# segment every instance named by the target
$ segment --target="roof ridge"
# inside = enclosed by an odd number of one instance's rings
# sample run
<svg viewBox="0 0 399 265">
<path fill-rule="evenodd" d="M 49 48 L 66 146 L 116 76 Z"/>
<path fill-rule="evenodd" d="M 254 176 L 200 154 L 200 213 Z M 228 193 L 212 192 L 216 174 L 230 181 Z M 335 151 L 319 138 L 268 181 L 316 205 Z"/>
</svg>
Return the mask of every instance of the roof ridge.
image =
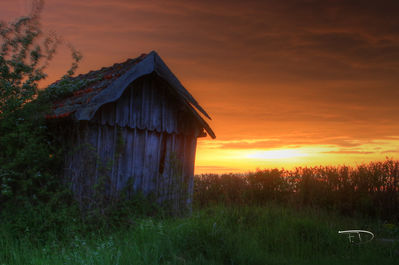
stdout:
<svg viewBox="0 0 399 265">
<path fill-rule="evenodd" d="M 121 63 L 114 63 L 113 65 L 96 70 L 93 70 L 85 74 L 81 74 L 72 78 L 78 82 L 89 80 L 88 84 L 82 84 L 80 88 L 67 97 L 54 102 L 54 106 L 53 115 L 47 116 L 50 118 L 62 118 L 72 116 L 78 120 L 88 120 L 92 119 L 99 108 L 105 104 L 118 100 L 126 89 L 132 82 L 141 77 L 155 72 L 161 78 L 165 80 L 176 93 L 177 96 L 182 98 L 185 103 L 194 113 L 197 119 L 204 127 L 211 137 L 215 138 L 213 131 L 205 121 L 201 117 L 198 112 L 202 113 L 206 117 L 211 119 L 204 109 L 198 103 L 166 65 L 160 57 L 155 51 L 151 51 L 148 55 L 144 53 L 135 58 L 129 58 Z"/>
</svg>

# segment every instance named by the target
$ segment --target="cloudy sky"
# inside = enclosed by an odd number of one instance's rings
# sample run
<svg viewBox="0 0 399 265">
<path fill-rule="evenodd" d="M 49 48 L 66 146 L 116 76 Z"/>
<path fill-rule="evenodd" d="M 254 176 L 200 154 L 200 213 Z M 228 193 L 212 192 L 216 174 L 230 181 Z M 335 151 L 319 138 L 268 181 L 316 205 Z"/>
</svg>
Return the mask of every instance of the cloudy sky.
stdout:
<svg viewBox="0 0 399 265">
<path fill-rule="evenodd" d="M 348 164 L 352 165 L 388 157 L 398 158 L 399 148 L 399 1 L 301 1 L 289 0 L 237 1 L 233 0 L 208 1 L 170 0 L 166 1 L 102 0 L 47 0 L 42 15 L 42 23 L 46 31 L 54 31 L 80 50 L 85 55 L 78 73 L 90 71 L 156 50 L 180 80 L 212 117 L 211 125 L 217 136 L 216 140 L 205 138 L 199 140 L 196 164 L 196 173 L 211 172 L 246 171 L 258 168 Z M 30 0 L 0 1 L 0 19 L 9 21 L 30 11 Z M 66 48 L 60 50 L 49 70 L 48 82 L 58 79 L 69 66 L 70 61 Z"/>
</svg>

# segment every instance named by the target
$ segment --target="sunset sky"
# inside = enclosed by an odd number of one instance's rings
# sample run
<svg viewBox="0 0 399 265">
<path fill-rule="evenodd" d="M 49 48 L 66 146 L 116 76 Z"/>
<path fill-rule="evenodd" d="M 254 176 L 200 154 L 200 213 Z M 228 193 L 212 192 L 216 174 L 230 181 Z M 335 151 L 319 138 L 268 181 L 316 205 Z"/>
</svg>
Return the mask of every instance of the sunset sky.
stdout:
<svg viewBox="0 0 399 265">
<path fill-rule="evenodd" d="M 104 0 L 47 0 L 42 15 L 42 21 L 45 31 L 54 31 L 81 51 L 85 55 L 77 73 L 84 73 L 156 50 L 182 83 L 213 118 L 210 124 L 218 137 L 213 141 L 210 137 L 198 139 L 195 173 L 246 172 L 264 168 L 327 165 L 355 165 L 370 161 L 383 160 L 387 157 L 398 159 L 399 149 L 399 1 L 294 1 L 289 0 L 251 1 L 170 0 L 166 1 Z M 0 19 L 8 21 L 29 13 L 31 0 L 2 1 L 0 3 Z M 61 48 L 50 67 L 47 83 L 59 79 L 72 62 L 66 48 Z"/>
</svg>

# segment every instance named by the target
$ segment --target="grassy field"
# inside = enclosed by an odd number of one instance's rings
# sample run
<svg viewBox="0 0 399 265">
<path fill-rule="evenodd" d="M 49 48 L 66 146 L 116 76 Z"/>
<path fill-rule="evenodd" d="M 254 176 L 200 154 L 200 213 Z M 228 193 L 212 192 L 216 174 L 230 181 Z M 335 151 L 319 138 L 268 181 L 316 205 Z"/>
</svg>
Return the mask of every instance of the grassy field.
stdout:
<svg viewBox="0 0 399 265">
<path fill-rule="evenodd" d="M 19 264 L 144 264 L 363 264 L 397 264 L 399 257 L 399 243 L 382 243 L 377 240 L 361 245 L 351 245 L 346 236 L 337 234 L 338 230 L 355 229 L 364 229 L 374 232 L 377 238 L 399 238 L 399 229 L 396 225 L 362 218 L 347 218 L 323 211 L 309 209 L 297 209 L 271 204 L 260 207 L 251 206 L 235 207 L 216 206 L 194 211 L 190 217 L 180 218 L 132 218 L 130 225 L 114 228 L 90 230 L 73 218 L 63 229 L 63 234 L 51 229 L 35 234 L 27 226 L 25 232 L 17 232 L 15 223 L 4 220 L 0 226 L 0 264 L 14 265 Z"/>
</svg>

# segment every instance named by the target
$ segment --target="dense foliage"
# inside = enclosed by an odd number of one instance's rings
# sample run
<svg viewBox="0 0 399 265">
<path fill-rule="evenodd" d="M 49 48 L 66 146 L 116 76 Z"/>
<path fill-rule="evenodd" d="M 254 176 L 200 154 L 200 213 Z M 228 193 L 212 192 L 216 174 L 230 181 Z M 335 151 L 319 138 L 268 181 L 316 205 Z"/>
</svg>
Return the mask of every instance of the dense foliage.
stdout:
<svg viewBox="0 0 399 265">
<path fill-rule="evenodd" d="M 43 1 L 35 1 L 30 15 L 18 19 L 13 23 L 0 22 L 0 42 L 1 46 L 0 53 L 0 205 L 6 202 L 34 204 L 39 201 L 49 201 L 60 189 L 58 174 L 61 167 L 62 157 L 60 153 L 62 149 L 60 144 L 47 128 L 48 124 L 45 121 L 45 114 L 49 109 L 51 97 L 39 97 L 38 83 L 46 77 L 45 71 L 53 57 L 61 40 L 54 34 L 44 35 L 41 29 L 40 20 L 40 13 L 43 7 Z M 70 44 L 73 62 L 71 67 L 63 79 L 70 77 L 76 69 L 81 56 Z M 47 92 L 39 94 L 50 94 Z"/>
<path fill-rule="evenodd" d="M 201 207 L 222 203 L 229 205 L 258 204 L 263 204 L 273 201 L 283 202 L 299 206 L 315 206 L 340 212 L 347 215 L 356 214 L 361 214 L 399 221 L 399 161 L 388 159 L 383 162 L 372 162 L 355 167 L 341 166 L 326 166 L 297 168 L 291 171 L 287 170 L 270 169 L 260 170 L 246 175 L 232 174 L 218 175 L 212 174 L 200 175 L 195 178 L 194 202 Z"/>
<path fill-rule="evenodd" d="M 1 50 L 0 51 L 0 114 L 2 118 L 19 109 L 28 101 L 32 100 L 37 93 L 38 86 L 38 82 L 46 77 L 44 71 L 55 51 L 58 41 L 54 36 L 47 36 L 41 44 L 36 43 L 42 32 L 39 23 L 39 16 L 42 5 L 36 4 L 30 16 L 19 18 L 16 22 L 9 24 L 2 22 L 0 24 Z"/>
</svg>

